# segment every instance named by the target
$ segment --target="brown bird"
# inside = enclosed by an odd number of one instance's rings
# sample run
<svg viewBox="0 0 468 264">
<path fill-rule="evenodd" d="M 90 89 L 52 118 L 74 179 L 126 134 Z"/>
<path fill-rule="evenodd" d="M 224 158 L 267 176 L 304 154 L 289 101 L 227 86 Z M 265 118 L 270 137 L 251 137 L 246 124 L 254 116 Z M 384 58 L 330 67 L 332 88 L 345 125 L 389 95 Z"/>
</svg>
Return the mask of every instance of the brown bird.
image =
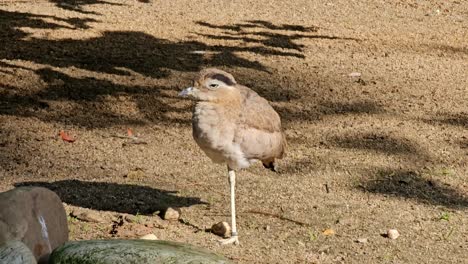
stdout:
<svg viewBox="0 0 468 264">
<path fill-rule="evenodd" d="M 227 164 L 231 195 L 231 211 L 232 231 L 231 238 L 219 241 L 223 244 L 239 243 L 236 225 L 235 200 L 235 170 L 249 167 L 254 162 L 260 160 L 266 168 L 276 171 L 275 159 L 282 158 L 285 152 L 286 142 L 285 136 L 282 130 L 280 117 L 267 101 L 252 90 L 237 83 L 232 74 L 213 68 L 209 68 L 201 71 L 193 87 L 186 88 L 179 95 L 184 97 L 189 96 L 197 100 L 192 119 L 193 137 L 199 146 L 213 162 Z"/>
</svg>

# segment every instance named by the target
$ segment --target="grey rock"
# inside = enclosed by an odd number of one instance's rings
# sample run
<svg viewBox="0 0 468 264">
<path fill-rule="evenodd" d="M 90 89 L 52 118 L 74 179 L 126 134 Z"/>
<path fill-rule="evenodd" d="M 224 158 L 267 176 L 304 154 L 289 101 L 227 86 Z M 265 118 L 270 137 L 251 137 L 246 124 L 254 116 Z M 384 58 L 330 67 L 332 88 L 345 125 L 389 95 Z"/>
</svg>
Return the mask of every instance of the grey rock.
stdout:
<svg viewBox="0 0 468 264">
<path fill-rule="evenodd" d="M 19 241 L 9 241 L 4 244 L 0 246 L 0 263 L 9 264 L 37 264 L 36 260 L 34 256 L 28 247 L 23 243 Z"/>
<path fill-rule="evenodd" d="M 10 241 L 15 240 L 22 241 L 32 252 L 36 259 L 40 263 L 46 263 L 48 257 L 52 250 L 61 245 L 68 240 L 68 228 L 65 210 L 59 197 L 53 192 L 45 188 L 39 187 L 20 187 L 0 194 L 0 244 L 4 244 Z"/>
<path fill-rule="evenodd" d="M 148 240 L 120 240 L 115 239 L 111 240 L 100 240 L 78 241 L 68 242 L 64 245 L 54 250 L 50 258 L 49 264 L 64 264 L 69 263 L 92 264 L 115 264 L 138 263 L 145 263 L 149 264 L 156 263 L 161 264 L 168 263 L 191 264 L 202 263 L 211 264 L 232 263 L 225 258 L 205 250 L 186 244 L 166 241 Z"/>
</svg>

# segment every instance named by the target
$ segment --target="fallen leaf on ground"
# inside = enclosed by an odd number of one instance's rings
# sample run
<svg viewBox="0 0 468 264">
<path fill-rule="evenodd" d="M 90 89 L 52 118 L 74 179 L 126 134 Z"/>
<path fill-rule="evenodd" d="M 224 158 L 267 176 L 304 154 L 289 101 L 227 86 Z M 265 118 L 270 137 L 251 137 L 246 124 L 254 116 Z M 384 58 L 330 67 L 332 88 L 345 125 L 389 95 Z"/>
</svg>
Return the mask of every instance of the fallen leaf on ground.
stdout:
<svg viewBox="0 0 468 264">
<path fill-rule="evenodd" d="M 70 142 L 71 143 L 75 141 L 75 139 L 71 137 L 65 132 L 62 129 L 59 134 L 60 134 L 60 136 L 62 139 L 63 140 L 67 142 Z"/>
<path fill-rule="evenodd" d="M 323 231 L 323 235 L 328 236 L 334 235 L 335 233 L 336 232 L 332 229 L 326 229 Z"/>
<path fill-rule="evenodd" d="M 134 137 L 134 136 L 133 132 L 131 128 L 129 128 L 128 127 L 127 132 L 128 137 Z"/>
</svg>

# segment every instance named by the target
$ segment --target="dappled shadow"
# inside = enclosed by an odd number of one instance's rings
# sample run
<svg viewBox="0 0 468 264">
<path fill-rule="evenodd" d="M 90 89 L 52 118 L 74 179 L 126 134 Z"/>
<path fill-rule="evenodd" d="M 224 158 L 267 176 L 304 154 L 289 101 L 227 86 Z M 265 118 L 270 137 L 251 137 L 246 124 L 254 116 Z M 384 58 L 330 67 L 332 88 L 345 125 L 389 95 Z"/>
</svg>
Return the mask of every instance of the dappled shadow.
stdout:
<svg viewBox="0 0 468 264">
<path fill-rule="evenodd" d="M 468 137 L 463 136 L 461 140 L 459 142 L 460 147 L 463 149 L 464 149 L 468 150 Z"/>
<path fill-rule="evenodd" d="M 200 42 L 183 42 L 179 43 L 157 38 L 141 32 L 121 31 L 104 32 L 100 37 L 83 40 L 57 40 L 35 39 L 31 41 L 22 41 L 10 42 L 7 50 L 0 50 L 0 58 L 9 59 L 21 59 L 58 67 L 75 67 L 96 72 L 123 75 L 129 74 L 126 68 L 138 73 L 156 78 L 169 77 L 169 69 L 179 71 L 187 71 L 191 72 L 200 70 L 204 65 L 219 66 L 234 66 L 265 70 L 267 69 L 258 62 L 246 60 L 236 55 L 235 51 L 253 51 L 263 55 L 276 55 L 274 51 L 259 48 L 253 49 L 238 47 L 209 46 Z M 198 50 L 215 52 L 209 58 L 194 52 Z"/>
<path fill-rule="evenodd" d="M 444 45 L 437 43 L 439 44 L 433 45 L 435 44 L 426 44 L 422 46 L 426 47 L 432 51 L 440 51 L 446 54 L 459 55 L 464 55 L 464 56 L 468 55 L 468 47 L 460 46 L 459 47 L 450 45 Z"/>
<path fill-rule="evenodd" d="M 66 74 L 47 68 L 43 68 L 36 71 L 42 80 L 48 83 L 48 87 L 30 95 L 5 95 L 0 98 L 0 114 L 32 116 L 44 121 L 50 122 L 57 121 L 67 124 L 93 128 L 106 127 L 110 125 L 141 125 L 148 122 L 171 123 L 186 123 L 186 120 L 167 117 L 162 113 L 171 112 L 186 112 L 186 107 L 179 108 L 166 103 L 162 99 L 167 96 L 160 94 L 162 90 L 169 90 L 165 87 L 151 87 L 132 85 L 119 85 L 107 80 L 101 80 L 89 77 L 79 78 L 73 78 Z M 115 100 L 107 97 L 108 95 L 117 96 L 125 96 L 126 100 L 135 102 L 143 118 L 132 117 L 115 112 Z"/>
<path fill-rule="evenodd" d="M 381 106 L 376 103 L 372 101 L 366 100 L 362 101 L 348 102 L 324 102 L 320 103 L 320 111 L 324 114 L 330 115 L 333 114 L 339 115 L 340 114 L 381 114 L 386 112 Z"/>
<path fill-rule="evenodd" d="M 121 6 L 124 4 L 110 2 L 101 0 L 48 0 L 53 3 L 58 7 L 66 10 L 78 12 L 84 14 L 98 14 L 98 13 L 90 11 L 86 11 L 83 9 L 87 6 L 94 5 L 112 5 Z"/>
<path fill-rule="evenodd" d="M 349 115 L 370 114 L 382 114 L 386 112 L 386 110 L 378 104 L 372 101 L 366 100 L 361 101 L 349 102 L 326 101 L 322 102 L 318 101 L 315 105 L 307 105 L 308 108 L 294 107 L 294 105 L 275 107 L 285 123 L 298 121 L 319 122 L 326 116 L 331 115 Z M 294 99 L 298 98 L 299 94 L 297 96 L 293 93 L 292 95 L 297 97 L 291 97 Z M 348 147 L 350 147 L 349 144 L 342 144 Z M 282 101 L 275 98 L 275 101 Z M 268 99 L 271 97 L 264 96 Z"/>
<path fill-rule="evenodd" d="M 88 29 L 91 27 L 87 24 L 93 22 L 98 22 L 98 20 L 91 18 L 63 18 L 47 15 L 42 15 L 19 12 L 0 10 L 0 39 L 6 44 L 13 43 L 18 39 L 28 36 L 29 34 L 21 30 L 20 28 L 26 27 L 34 29 L 58 29 L 62 28 L 67 29 Z M 12 47 L 1 45 L 0 50 L 4 51 Z M 69 25 L 63 25 L 64 22 Z M 45 21 L 46 18 L 49 21 Z"/>
<path fill-rule="evenodd" d="M 468 111 L 467 113 L 461 112 L 457 113 L 437 113 L 435 117 L 431 119 L 424 119 L 423 121 L 429 124 L 439 124 L 457 126 L 464 128 L 468 128 Z"/>
<path fill-rule="evenodd" d="M 420 172 L 409 170 L 398 170 L 386 168 L 377 170 L 377 178 L 362 183 L 361 188 L 368 192 L 389 195 L 411 199 L 414 199 L 420 202 L 435 205 L 441 205 L 449 207 L 468 207 L 468 196 L 461 191 L 442 182 L 434 179 L 427 179 L 418 173 Z"/>
<path fill-rule="evenodd" d="M 261 47 L 266 47 L 277 50 L 279 56 L 280 55 L 301 58 L 306 58 L 301 52 L 304 50 L 304 45 L 296 43 L 297 40 L 308 39 L 325 39 L 354 40 L 358 40 L 353 38 L 340 37 L 312 34 L 318 32 L 318 27 L 307 27 L 300 25 L 294 25 L 286 24 L 276 25 L 270 22 L 262 20 L 250 20 L 243 23 L 239 23 L 228 25 L 218 25 L 212 24 L 202 21 L 197 22 L 198 25 L 214 29 L 225 30 L 215 34 L 208 34 L 198 33 L 198 35 L 212 39 L 216 39 L 237 42 L 241 41 L 246 44 L 255 45 L 261 45 Z M 283 52 L 282 49 L 288 49 L 293 51 L 291 52 Z M 296 32 L 306 32 L 309 34 L 299 33 Z"/>
<path fill-rule="evenodd" d="M 177 192 L 173 191 L 168 191 L 144 186 L 103 182 L 91 182 L 75 180 L 63 180 L 54 182 L 23 182 L 15 184 L 15 187 L 26 186 L 38 186 L 47 188 L 55 192 L 60 197 L 62 201 L 68 204 L 96 210 L 111 211 L 133 214 L 151 214 L 156 211 L 165 209 L 169 207 L 177 208 L 190 206 L 200 204 L 207 204 L 198 198 L 177 196 Z"/>
<path fill-rule="evenodd" d="M 263 20 L 249 20 L 244 23 L 237 23 L 229 25 L 217 25 L 201 21 L 195 22 L 200 25 L 211 28 L 235 31 L 241 31 L 250 28 L 257 28 L 275 30 L 286 30 L 290 31 L 311 32 L 316 32 L 319 28 L 314 26 L 308 27 L 300 25 L 296 25 L 286 24 L 276 25 L 270 22 Z"/>
<path fill-rule="evenodd" d="M 146 33 L 131 31 L 105 31 L 101 35 L 84 39 L 57 39 L 35 38 L 21 28 L 27 27 L 35 29 L 87 29 L 89 22 L 97 22 L 90 18 L 63 18 L 17 12 L 0 11 L 0 39 L 5 43 L 0 49 L 0 60 L 19 60 L 44 65 L 30 69 L 26 67 L 4 62 L 0 64 L 5 70 L 21 67 L 40 77 L 45 88 L 40 91 L 32 93 L 16 93 L 13 86 L 0 88 L 0 113 L 9 115 L 34 116 L 42 120 L 52 122 L 60 122 L 93 128 L 128 123 L 155 122 L 166 123 L 187 121 L 165 115 L 166 112 L 184 113 L 188 110 L 188 103 L 183 107 L 172 107 L 167 101 L 168 93 L 161 94 L 161 90 L 179 90 L 179 87 L 167 86 L 149 87 L 141 82 L 128 81 L 116 83 L 108 79 L 98 79 L 95 74 L 110 74 L 131 79 L 136 75 L 158 79 L 179 76 L 185 72 L 193 73 L 205 67 L 241 67 L 259 71 L 268 72 L 268 68 L 257 60 L 245 58 L 238 53 L 245 52 L 253 53 L 259 56 L 282 56 L 303 58 L 302 45 L 294 44 L 294 40 L 301 38 L 296 32 L 314 33 L 317 28 L 289 24 L 277 25 L 264 21 L 248 21 L 244 24 L 235 25 L 242 31 L 244 27 L 261 29 L 256 36 L 268 40 L 245 46 L 229 42 L 225 45 L 212 45 L 197 41 L 174 41 L 157 38 Z M 138 110 L 147 120 L 136 120 L 114 113 L 103 104 L 104 97 L 115 97 L 125 95 L 138 106 Z M 277 87 L 271 91 L 266 92 L 267 99 L 274 101 L 288 101 L 300 98 L 298 94 Z M 55 1 L 64 7 L 73 4 L 77 8 L 91 4 L 107 4 L 103 1 Z M 51 101 L 73 103 L 67 112 L 51 106 Z M 74 69 L 91 71 L 86 77 L 75 77 L 70 74 Z M 302 112 L 291 115 L 297 119 L 303 117 Z M 276 31 L 293 32 L 292 36 L 284 35 Z M 207 23 L 198 23 L 202 26 L 214 26 Z"/>
<path fill-rule="evenodd" d="M 391 136 L 383 134 L 371 133 L 362 133 L 341 137 L 337 137 L 331 140 L 331 143 L 338 147 L 343 148 L 363 150 L 369 150 L 378 152 L 386 154 L 396 155 L 401 154 L 412 154 L 422 156 L 424 155 L 415 144 L 408 140 L 404 138 L 395 138 Z"/>
<path fill-rule="evenodd" d="M 276 56 L 305 57 L 301 53 L 284 51 L 276 47 L 283 47 L 281 38 L 276 39 L 268 37 L 269 32 L 257 33 L 266 36 L 269 40 L 261 45 L 251 46 L 227 45 L 223 46 L 211 45 L 196 41 L 183 41 L 177 42 L 157 38 L 142 32 L 128 31 L 108 31 L 97 37 L 82 40 L 68 39 L 59 40 L 37 39 L 22 39 L 29 35 L 18 28 L 25 27 L 55 29 L 68 27 L 58 23 L 42 21 L 43 18 L 72 23 L 72 28 L 85 24 L 88 20 L 70 19 L 66 20 L 56 17 L 14 12 L 1 11 L 0 22 L 1 37 L 6 43 L 0 51 L 0 59 L 20 59 L 58 67 L 75 67 L 100 72 L 122 75 L 129 74 L 118 68 L 125 68 L 149 76 L 160 78 L 169 76 L 167 69 L 192 72 L 200 70 L 204 66 L 244 67 L 263 71 L 267 71 L 266 67 L 259 62 L 245 59 L 235 53 L 242 52 L 249 52 L 264 56 Z M 284 36 L 284 38 L 295 38 L 292 36 Z M 294 46 L 292 43 L 285 46 Z M 301 50 L 298 46 L 296 49 Z"/>
</svg>

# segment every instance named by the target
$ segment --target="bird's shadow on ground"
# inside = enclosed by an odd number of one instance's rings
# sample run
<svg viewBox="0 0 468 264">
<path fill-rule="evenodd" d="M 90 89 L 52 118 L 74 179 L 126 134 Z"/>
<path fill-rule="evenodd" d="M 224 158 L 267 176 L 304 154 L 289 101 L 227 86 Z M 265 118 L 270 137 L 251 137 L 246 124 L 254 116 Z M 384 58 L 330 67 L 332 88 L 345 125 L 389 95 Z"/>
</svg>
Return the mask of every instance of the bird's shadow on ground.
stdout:
<svg viewBox="0 0 468 264">
<path fill-rule="evenodd" d="M 106 211 L 111 211 L 132 214 L 142 214 L 147 215 L 171 207 L 177 208 L 186 207 L 199 204 L 208 204 L 195 197 L 188 197 L 176 196 L 177 192 L 130 184 L 123 184 L 104 182 L 94 182 L 74 180 L 63 180 L 54 182 L 22 182 L 15 184 L 15 187 L 26 186 L 35 186 L 48 188 L 53 191 L 60 197 L 63 202 L 72 205 L 95 210 Z"/>
</svg>

